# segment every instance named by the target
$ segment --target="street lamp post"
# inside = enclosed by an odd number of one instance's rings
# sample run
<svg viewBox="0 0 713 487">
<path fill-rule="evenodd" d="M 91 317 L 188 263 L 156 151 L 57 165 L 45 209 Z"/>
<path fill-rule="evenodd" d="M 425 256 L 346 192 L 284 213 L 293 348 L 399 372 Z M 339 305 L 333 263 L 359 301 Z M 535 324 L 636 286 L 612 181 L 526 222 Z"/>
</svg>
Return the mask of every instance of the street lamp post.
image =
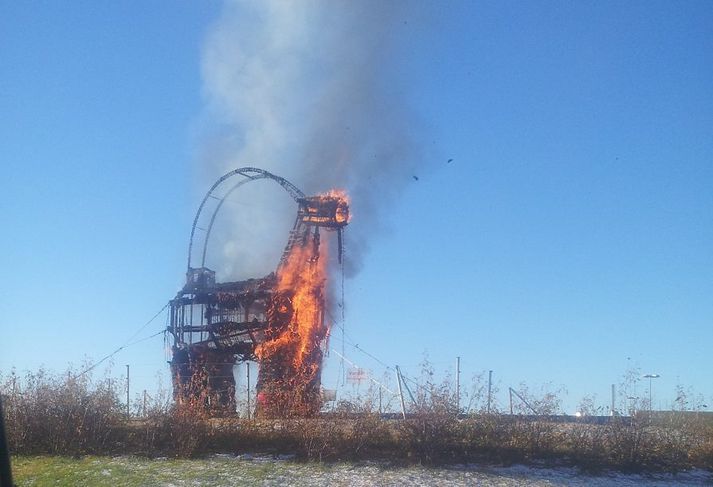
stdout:
<svg viewBox="0 0 713 487">
<path fill-rule="evenodd" d="M 642 377 L 644 378 L 648 378 L 649 380 L 649 410 L 651 413 L 652 409 L 652 379 L 657 378 L 661 377 L 660 376 L 659 374 L 646 374 Z"/>
</svg>

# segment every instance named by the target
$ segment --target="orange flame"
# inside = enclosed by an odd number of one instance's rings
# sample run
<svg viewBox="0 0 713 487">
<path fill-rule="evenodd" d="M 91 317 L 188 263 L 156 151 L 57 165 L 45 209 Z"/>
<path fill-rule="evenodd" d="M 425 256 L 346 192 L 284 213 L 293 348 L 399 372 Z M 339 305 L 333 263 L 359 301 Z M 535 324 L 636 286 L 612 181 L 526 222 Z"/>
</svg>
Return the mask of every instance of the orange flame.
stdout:
<svg viewBox="0 0 713 487">
<path fill-rule="evenodd" d="M 327 254 L 326 241 L 320 247 L 319 239 L 311 234 L 310 242 L 305 245 L 295 245 L 290 251 L 277 273 L 277 283 L 274 294 L 289 296 L 292 310 L 288 326 L 278 335 L 264 342 L 256 347 L 255 354 L 259 360 L 281 357 L 281 361 L 291 364 L 295 376 L 287 379 L 292 386 L 299 387 L 312 381 L 321 368 L 321 359 L 314 361 L 315 353 L 329 332 L 329 325 L 324 321 L 325 301 L 325 285 L 327 277 Z M 334 200 L 338 202 L 335 218 L 336 222 L 346 224 L 349 218 L 347 194 L 340 190 L 332 190 L 314 198 L 323 201 Z"/>
<path fill-rule="evenodd" d="M 333 189 L 318 196 L 325 198 L 329 198 L 339 200 L 340 202 L 336 212 L 336 221 L 339 223 L 347 223 L 351 220 L 350 208 L 350 199 L 345 190 L 339 189 Z"/>
<path fill-rule="evenodd" d="M 325 330 L 321 330 L 324 305 L 324 284 L 326 280 L 326 260 L 320 255 L 315 256 L 313 247 L 308 245 L 303 247 L 297 246 L 292 249 L 287 258 L 285 264 L 278 270 L 276 293 L 285 292 L 291 293 L 292 315 L 288 328 L 277 337 L 261 344 L 256 349 L 256 356 L 261 360 L 274 354 L 286 352 L 286 348 L 294 349 L 293 366 L 297 369 L 304 365 L 305 358 L 319 345 L 319 340 L 324 334 Z M 319 253 L 324 254 L 325 250 L 320 248 Z"/>
</svg>

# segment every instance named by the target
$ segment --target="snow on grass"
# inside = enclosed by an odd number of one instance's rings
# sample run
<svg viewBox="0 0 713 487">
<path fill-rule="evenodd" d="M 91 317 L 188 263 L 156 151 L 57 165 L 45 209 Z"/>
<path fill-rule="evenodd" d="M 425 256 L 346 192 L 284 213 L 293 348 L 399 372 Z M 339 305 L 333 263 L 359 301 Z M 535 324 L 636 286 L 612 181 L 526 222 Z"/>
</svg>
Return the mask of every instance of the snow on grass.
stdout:
<svg viewBox="0 0 713 487">
<path fill-rule="evenodd" d="M 355 464 L 342 463 L 332 464 L 298 463 L 286 459 L 258 456 L 215 455 L 210 458 L 195 460 L 152 459 L 131 457 L 86 457 L 79 459 L 56 457 L 21 457 L 14 460 L 13 468 L 18 486 L 73 486 L 77 485 L 108 486 L 146 486 L 179 487 L 260 485 L 273 486 L 293 485 L 302 486 L 356 486 L 389 485 L 410 486 L 433 485 L 455 486 L 463 485 L 501 486 L 506 487 L 527 485 L 538 486 L 632 486 L 648 485 L 662 487 L 686 485 L 710 485 L 713 478 L 709 472 L 697 471 L 676 475 L 666 474 L 647 476 L 612 473 L 595 476 L 584 475 L 572 468 L 542 468 L 523 466 L 499 467 L 463 466 L 444 468 L 392 467 L 375 463 Z"/>
</svg>

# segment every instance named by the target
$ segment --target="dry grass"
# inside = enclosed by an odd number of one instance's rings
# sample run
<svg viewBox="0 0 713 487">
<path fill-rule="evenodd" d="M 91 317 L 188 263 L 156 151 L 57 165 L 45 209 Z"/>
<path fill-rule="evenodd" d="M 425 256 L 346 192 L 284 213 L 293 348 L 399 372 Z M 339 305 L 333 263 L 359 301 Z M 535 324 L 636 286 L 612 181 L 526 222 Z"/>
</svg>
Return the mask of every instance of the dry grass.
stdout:
<svg viewBox="0 0 713 487">
<path fill-rule="evenodd" d="M 369 401 L 360 406 L 338 408 L 340 412 L 309 419 L 251 420 L 232 418 L 209 419 L 198 402 L 177 407 L 163 400 L 151 404 L 144 418 L 128 420 L 116 391 L 108 381 L 93 382 L 89 377 L 73 378 L 73 374 L 52 375 L 40 370 L 21 379 L 12 376 L 14 388 L 7 379 L 2 385 L 8 438 L 13 455 L 45 454 L 69 456 L 119 454 L 188 458 L 213 453 L 253 453 L 294 454 L 300 459 L 325 462 L 367 459 L 426 465 L 475 462 L 506 464 L 539 460 L 575 465 L 587 470 L 606 468 L 638 471 L 649 470 L 679 471 L 695 467 L 713 470 L 713 424 L 703 416 L 687 413 L 672 413 L 656 416 L 638 415 L 629 421 L 617 420 L 601 425 L 578 423 L 559 423 L 525 416 L 482 413 L 465 417 L 457 415 L 453 394 L 447 383 L 428 385 L 421 388 L 407 420 L 384 420 L 373 410 Z"/>
</svg>

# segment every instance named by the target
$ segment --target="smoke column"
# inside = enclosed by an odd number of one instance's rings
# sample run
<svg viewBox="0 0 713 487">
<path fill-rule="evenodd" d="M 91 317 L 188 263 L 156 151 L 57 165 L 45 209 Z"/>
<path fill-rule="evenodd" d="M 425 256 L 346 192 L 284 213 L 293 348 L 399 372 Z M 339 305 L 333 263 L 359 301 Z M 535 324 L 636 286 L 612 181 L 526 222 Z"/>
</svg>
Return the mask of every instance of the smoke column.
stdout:
<svg viewBox="0 0 713 487">
<path fill-rule="evenodd" d="M 406 2 L 409 12 L 400 4 L 381 0 L 339 1 L 263 1 L 227 3 L 209 32 L 204 47 L 202 65 L 206 106 L 202 119 L 199 177 L 201 191 L 219 176 L 236 167 L 257 166 L 289 179 L 309 195 L 335 187 L 344 188 L 350 193 L 353 221 L 346 233 L 346 275 L 357 273 L 369 239 L 387 227 L 389 205 L 406 184 L 410 183 L 420 161 L 417 127 L 400 91 L 406 81 L 398 79 L 398 43 L 414 14 L 415 4 Z M 234 204 L 226 204 L 209 251 L 219 279 L 255 277 L 274 270 L 295 214 L 295 204 L 271 182 L 254 182 L 241 188 Z"/>
</svg>

